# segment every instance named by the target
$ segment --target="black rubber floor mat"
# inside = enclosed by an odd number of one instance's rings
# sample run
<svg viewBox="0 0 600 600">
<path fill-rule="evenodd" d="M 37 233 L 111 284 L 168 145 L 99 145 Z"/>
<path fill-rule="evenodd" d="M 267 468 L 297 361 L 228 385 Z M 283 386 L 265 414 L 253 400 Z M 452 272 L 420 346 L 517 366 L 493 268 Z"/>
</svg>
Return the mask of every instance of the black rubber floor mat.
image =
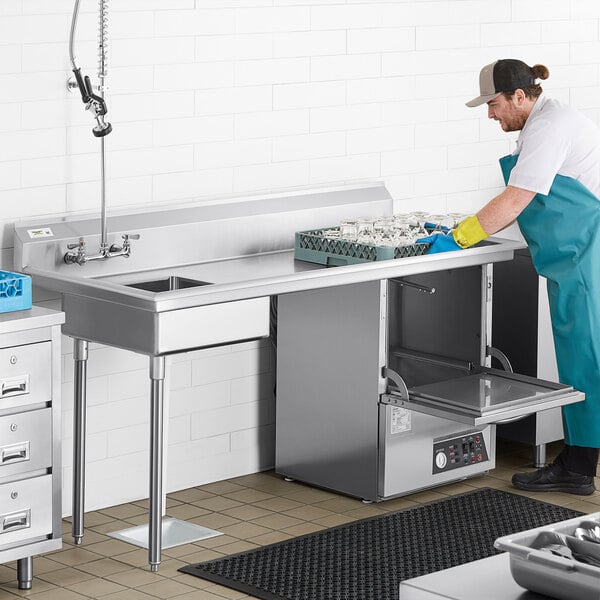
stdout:
<svg viewBox="0 0 600 600">
<path fill-rule="evenodd" d="M 366 519 L 216 560 L 184 566 L 180 571 L 209 580 L 265 600 L 397 600 L 401 581 L 497 554 L 492 544 L 497 537 L 576 517 L 583 513 L 525 497 L 489 488 L 479 490 L 406 510 Z"/>
</svg>

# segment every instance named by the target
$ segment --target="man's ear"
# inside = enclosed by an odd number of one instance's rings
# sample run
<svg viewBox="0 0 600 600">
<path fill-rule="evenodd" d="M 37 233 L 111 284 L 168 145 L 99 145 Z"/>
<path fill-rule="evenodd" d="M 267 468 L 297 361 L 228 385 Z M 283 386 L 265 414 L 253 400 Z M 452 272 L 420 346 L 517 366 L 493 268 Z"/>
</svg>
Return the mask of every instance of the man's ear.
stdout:
<svg viewBox="0 0 600 600">
<path fill-rule="evenodd" d="M 518 106 L 522 106 L 525 101 L 527 97 L 525 93 L 522 89 L 518 88 L 513 94 L 513 99 L 516 105 Z"/>
</svg>

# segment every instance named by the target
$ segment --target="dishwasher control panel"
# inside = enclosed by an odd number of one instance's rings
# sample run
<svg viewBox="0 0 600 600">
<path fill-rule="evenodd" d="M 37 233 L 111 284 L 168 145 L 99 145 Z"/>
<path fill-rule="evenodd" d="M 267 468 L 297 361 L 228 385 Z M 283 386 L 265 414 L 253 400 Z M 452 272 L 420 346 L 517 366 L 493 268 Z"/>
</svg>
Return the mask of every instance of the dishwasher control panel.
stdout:
<svg viewBox="0 0 600 600">
<path fill-rule="evenodd" d="M 443 472 L 484 462 L 489 460 L 482 432 L 478 431 L 453 438 L 435 441 L 433 448 L 433 474 Z"/>
</svg>

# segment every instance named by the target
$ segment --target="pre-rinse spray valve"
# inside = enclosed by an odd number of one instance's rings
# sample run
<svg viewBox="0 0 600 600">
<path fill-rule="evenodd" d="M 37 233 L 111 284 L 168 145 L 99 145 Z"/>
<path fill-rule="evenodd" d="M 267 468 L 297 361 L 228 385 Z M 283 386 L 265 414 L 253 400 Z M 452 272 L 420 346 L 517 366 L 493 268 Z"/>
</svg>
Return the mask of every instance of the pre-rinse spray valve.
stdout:
<svg viewBox="0 0 600 600">
<path fill-rule="evenodd" d="M 94 89 L 88 76 L 83 76 L 76 60 L 74 48 L 80 0 L 74 0 L 74 4 L 69 39 L 69 54 L 75 81 L 71 78 L 68 82 L 68 89 L 79 88 L 86 110 L 90 111 L 97 122 L 92 131 L 95 137 L 99 138 L 100 146 L 100 184 L 101 206 L 101 229 L 99 250 L 94 254 L 87 254 L 84 241 L 81 237 L 79 242 L 69 245 L 63 257 L 65 263 L 83 265 L 92 260 L 110 258 L 116 256 L 128 257 L 131 251 L 129 239 L 135 239 L 135 236 L 123 235 L 124 241 L 122 245 L 113 245 L 109 247 L 107 239 L 106 171 L 106 147 L 105 138 L 112 130 L 111 124 L 104 119 L 107 113 L 107 107 L 104 95 L 106 90 L 107 62 L 108 0 L 99 0 L 98 55 L 98 76 L 99 80 L 98 93 L 94 93 Z"/>
<path fill-rule="evenodd" d="M 103 137 L 109 134 L 112 130 L 112 125 L 108 122 L 106 122 L 104 118 L 107 113 L 107 106 L 104 98 L 98 95 L 94 94 L 90 78 L 87 76 L 82 77 L 80 68 L 75 68 L 73 71 L 77 85 L 81 93 L 82 100 L 86 105 L 85 109 L 90 111 L 98 123 L 92 130 L 95 137 Z"/>
</svg>

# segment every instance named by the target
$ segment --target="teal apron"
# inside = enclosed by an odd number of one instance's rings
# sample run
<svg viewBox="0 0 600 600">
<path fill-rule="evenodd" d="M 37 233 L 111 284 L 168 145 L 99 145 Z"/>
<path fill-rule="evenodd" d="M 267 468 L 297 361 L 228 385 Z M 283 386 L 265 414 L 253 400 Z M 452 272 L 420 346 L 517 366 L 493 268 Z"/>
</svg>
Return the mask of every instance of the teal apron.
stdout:
<svg viewBox="0 0 600 600">
<path fill-rule="evenodd" d="M 559 377 L 562 383 L 570 385 L 586 394 L 586 401 L 562 407 L 565 441 L 570 445 L 600 448 L 600 200 L 578 181 L 568 177 L 556 175 L 548 195 L 537 194 L 517 218 L 518 225 L 529 247 L 535 268 L 539 274 L 546 278 Z M 506 184 L 518 159 L 518 155 L 510 155 L 499 159 Z"/>
</svg>

